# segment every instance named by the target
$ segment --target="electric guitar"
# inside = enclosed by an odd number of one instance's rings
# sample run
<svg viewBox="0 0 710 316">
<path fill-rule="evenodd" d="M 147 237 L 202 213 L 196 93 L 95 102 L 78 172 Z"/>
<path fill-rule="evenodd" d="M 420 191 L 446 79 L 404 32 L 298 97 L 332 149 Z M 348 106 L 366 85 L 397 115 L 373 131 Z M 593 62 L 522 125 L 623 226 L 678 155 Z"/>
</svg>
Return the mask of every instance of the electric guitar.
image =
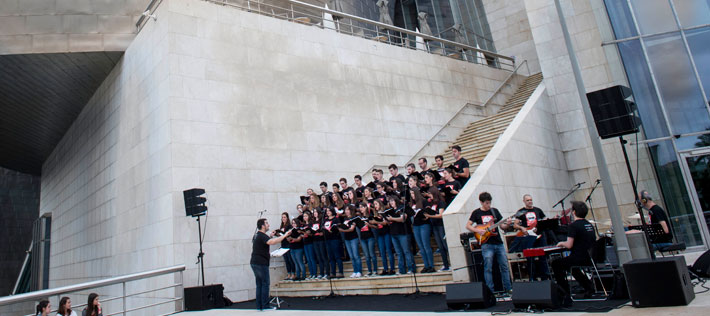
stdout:
<svg viewBox="0 0 710 316">
<path fill-rule="evenodd" d="M 478 241 L 479 245 L 482 245 L 488 241 L 489 239 L 498 234 L 494 231 L 503 223 L 508 221 L 506 220 L 523 215 L 526 211 L 522 210 L 506 218 L 501 220 L 494 224 L 493 221 L 489 221 L 486 225 L 477 225 L 476 228 L 485 229 L 485 233 L 481 234 L 474 232 L 475 237 Z"/>
</svg>

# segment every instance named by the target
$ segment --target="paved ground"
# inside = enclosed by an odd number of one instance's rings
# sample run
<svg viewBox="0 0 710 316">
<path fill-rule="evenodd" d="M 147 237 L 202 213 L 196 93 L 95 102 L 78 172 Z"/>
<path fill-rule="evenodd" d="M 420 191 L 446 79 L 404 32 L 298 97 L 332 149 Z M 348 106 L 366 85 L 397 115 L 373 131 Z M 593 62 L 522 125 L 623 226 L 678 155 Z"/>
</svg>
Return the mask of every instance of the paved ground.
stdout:
<svg viewBox="0 0 710 316">
<path fill-rule="evenodd" d="M 696 295 L 695 299 L 688 306 L 672 307 L 644 308 L 640 309 L 627 306 L 605 313 L 587 313 L 581 312 L 561 313 L 555 312 L 554 316 L 574 316 L 581 315 L 590 316 L 595 315 L 618 316 L 631 316 L 641 313 L 645 316 L 707 315 L 710 314 L 710 291 Z M 331 316 L 344 316 L 365 315 L 382 316 L 391 314 L 394 312 L 374 312 L 352 311 L 322 311 L 300 310 L 274 310 L 261 312 L 254 310 L 220 309 L 220 310 L 193 312 L 184 312 L 176 315 L 193 316 L 236 316 L 256 314 L 267 316 L 272 315 L 318 316 L 316 315 Z M 446 315 L 465 315 L 469 316 L 474 315 L 478 316 L 491 315 L 487 312 L 447 312 Z M 422 315 L 433 315 L 441 316 L 442 313 L 428 312 L 397 312 L 397 314 Z M 692 263 L 702 253 L 692 253 L 690 254 L 685 254 L 687 262 Z M 527 315 L 524 313 L 514 313 L 508 315 Z M 703 290 L 701 287 L 695 287 L 696 292 Z M 710 281 L 706 286 L 710 287 Z"/>
</svg>

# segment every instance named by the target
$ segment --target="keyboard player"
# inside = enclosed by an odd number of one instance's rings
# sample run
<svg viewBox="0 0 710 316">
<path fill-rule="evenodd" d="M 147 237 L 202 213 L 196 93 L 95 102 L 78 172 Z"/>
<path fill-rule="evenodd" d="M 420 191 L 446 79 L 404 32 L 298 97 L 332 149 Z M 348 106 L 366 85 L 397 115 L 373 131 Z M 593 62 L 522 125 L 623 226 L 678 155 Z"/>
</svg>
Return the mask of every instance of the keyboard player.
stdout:
<svg viewBox="0 0 710 316">
<path fill-rule="evenodd" d="M 572 206 L 574 221 L 569 225 L 567 240 L 557 244 L 558 247 L 570 249 L 570 255 L 553 261 L 551 265 L 555 279 L 562 289 L 566 291 L 567 295 L 571 295 L 569 285 L 566 279 L 566 272 L 573 266 L 587 266 L 591 265 L 591 259 L 589 251 L 596 239 L 596 235 L 593 226 L 585 218 L 588 212 L 588 209 L 585 203 L 578 201 L 573 201 Z M 572 275 L 585 290 L 585 298 L 591 297 L 593 293 L 593 285 L 582 270 L 578 268 L 572 271 Z"/>
</svg>

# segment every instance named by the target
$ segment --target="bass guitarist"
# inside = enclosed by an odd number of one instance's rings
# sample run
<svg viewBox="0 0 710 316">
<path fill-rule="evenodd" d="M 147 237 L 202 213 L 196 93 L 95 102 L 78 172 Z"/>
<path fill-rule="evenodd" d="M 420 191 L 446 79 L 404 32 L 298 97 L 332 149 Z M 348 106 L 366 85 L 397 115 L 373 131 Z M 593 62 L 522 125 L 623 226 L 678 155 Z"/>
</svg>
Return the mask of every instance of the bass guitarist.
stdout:
<svg viewBox="0 0 710 316">
<path fill-rule="evenodd" d="M 470 231 L 482 236 L 493 233 L 488 239 L 483 241 L 481 246 L 484 263 L 484 275 L 485 283 L 491 291 L 494 291 L 494 283 L 492 275 L 494 258 L 496 259 L 501 275 L 504 288 L 508 295 L 512 295 L 512 289 L 505 248 L 502 240 L 500 236 L 498 227 L 489 230 L 490 226 L 504 219 L 498 210 L 491 207 L 492 196 L 487 192 L 482 192 L 479 196 L 481 207 L 473 211 L 467 223 L 466 228 Z M 504 230 L 511 225 L 512 220 L 509 218 L 498 226 Z"/>
</svg>

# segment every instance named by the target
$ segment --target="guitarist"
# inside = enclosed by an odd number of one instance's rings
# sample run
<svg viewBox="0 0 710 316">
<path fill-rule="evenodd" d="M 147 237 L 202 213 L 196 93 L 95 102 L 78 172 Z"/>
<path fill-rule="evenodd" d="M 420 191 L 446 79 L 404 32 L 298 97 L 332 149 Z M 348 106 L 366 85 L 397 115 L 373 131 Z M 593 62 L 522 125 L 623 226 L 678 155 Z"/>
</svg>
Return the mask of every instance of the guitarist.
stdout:
<svg viewBox="0 0 710 316">
<path fill-rule="evenodd" d="M 516 214 L 523 214 L 515 218 L 513 227 L 518 231 L 518 236 L 513 241 L 510 248 L 510 252 L 520 252 L 525 249 L 543 247 L 547 245 L 545 234 L 541 231 L 537 231 L 537 222 L 545 218 L 544 212 L 539 208 L 533 206 L 533 200 L 531 194 L 525 194 L 523 197 L 524 207 L 519 210 Z M 545 263 L 535 265 L 535 258 L 528 258 L 528 271 L 530 271 L 530 281 L 533 281 L 535 277 L 539 277 L 543 279 L 548 279 L 549 271 Z"/>
<path fill-rule="evenodd" d="M 492 292 L 494 291 L 494 283 L 492 275 L 494 257 L 497 262 L 502 279 L 503 286 L 508 295 L 512 295 L 512 289 L 505 248 L 502 240 L 499 234 L 500 230 L 496 228 L 491 232 L 495 233 L 481 245 L 482 252 L 484 263 L 484 275 L 485 283 Z M 481 203 L 481 207 L 473 211 L 467 223 L 466 228 L 470 231 L 481 235 L 485 234 L 490 226 L 503 219 L 500 213 L 497 209 L 491 207 L 492 196 L 487 192 L 483 192 L 478 196 Z M 504 230 L 508 228 L 512 221 L 509 219 L 499 225 Z"/>
</svg>

